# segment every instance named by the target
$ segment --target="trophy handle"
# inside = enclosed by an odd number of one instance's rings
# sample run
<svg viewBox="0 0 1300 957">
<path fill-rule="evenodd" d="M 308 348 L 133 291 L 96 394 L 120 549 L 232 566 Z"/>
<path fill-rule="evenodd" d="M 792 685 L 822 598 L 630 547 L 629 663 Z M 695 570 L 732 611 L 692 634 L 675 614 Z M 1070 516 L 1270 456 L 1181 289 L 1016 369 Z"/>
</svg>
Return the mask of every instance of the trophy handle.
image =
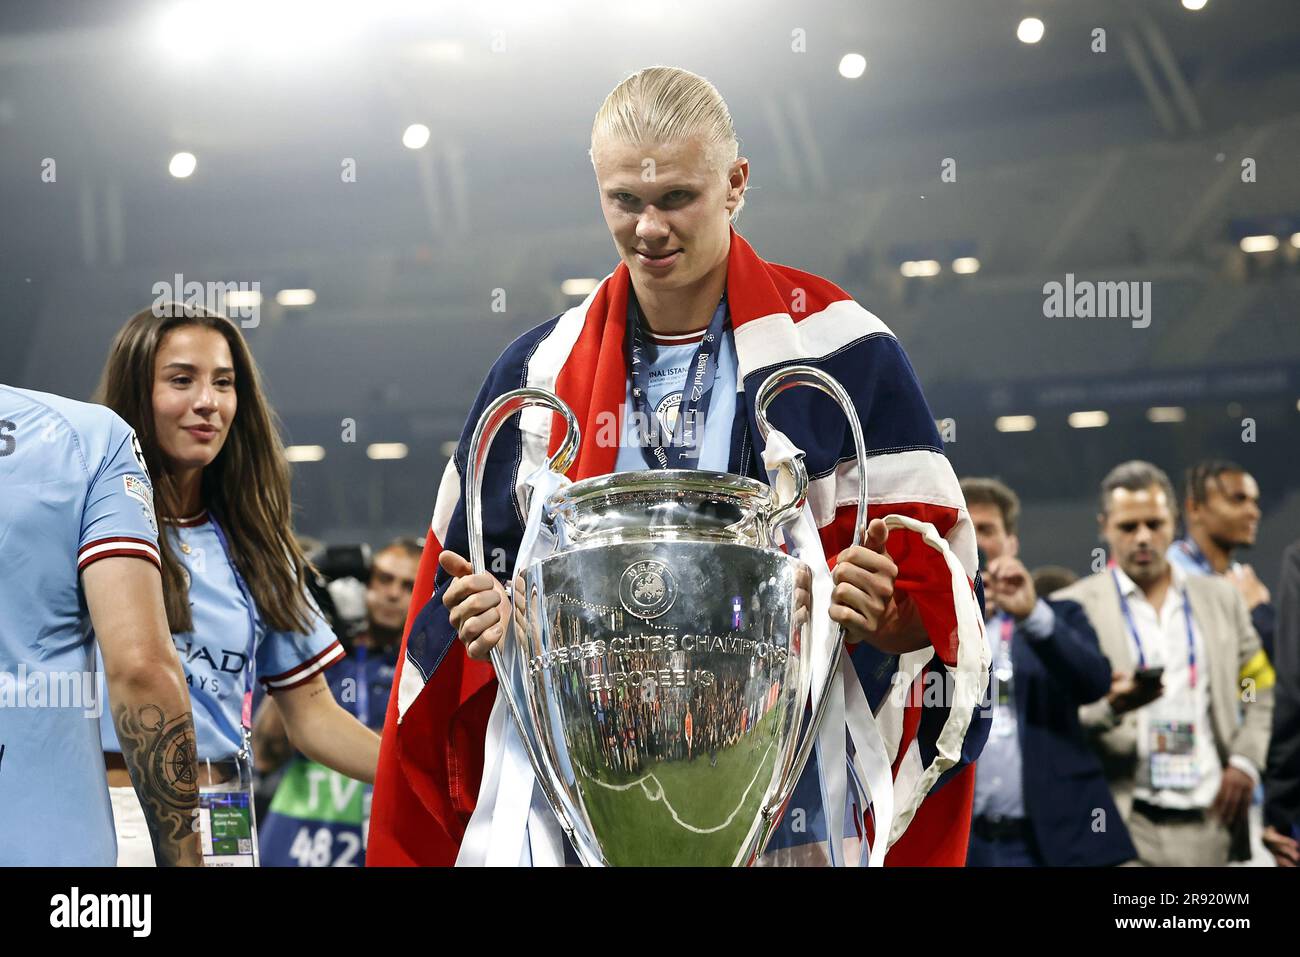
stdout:
<svg viewBox="0 0 1300 957">
<path fill-rule="evenodd" d="M 536 388 L 524 388 L 505 393 L 492 402 L 481 416 L 471 439 L 468 456 L 469 473 L 466 488 L 467 529 L 472 573 L 486 572 L 482 527 L 482 486 L 488 452 L 498 431 L 511 416 L 529 407 L 542 407 L 563 416 L 566 429 L 564 439 L 556 453 L 548 459 L 547 468 L 562 475 L 575 461 L 581 439 L 576 417 L 566 403 L 550 392 Z M 566 805 L 560 801 L 551 784 L 551 779 L 532 746 L 524 710 L 517 698 L 500 643 L 490 651 L 491 660 L 508 707 L 537 780 L 568 838 L 578 847 L 573 828 L 565 811 Z"/>
<path fill-rule="evenodd" d="M 760 387 L 756 399 L 756 417 L 762 439 L 766 442 L 772 429 L 767 416 L 767 409 L 775 398 L 783 392 L 801 386 L 810 386 L 832 397 L 840 407 L 848 422 L 853 439 L 861 478 L 856 521 L 853 542 L 858 545 L 864 540 L 867 517 L 867 484 L 865 471 L 866 451 L 861 424 L 850 397 L 837 380 L 826 372 L 808 365 L 794 365 L 779 370 L 771 374 Z M 801 511 L 807 496 L 808 480 L 806 471 L 800 458 L 795 469 L 795 494 L 790 501 L 779 506 L 773 514 L 772 526 L 777 528 Z"/>
<path fill-rule="evenodd" d="M 762 384 L 756 396 L 756 416 L 760 434 L 765 444 L 772 429 L 766 414 L 767 409 L 776 396 L 789 389 L 801 386 L 813 387 L 833 398 L 848 421 L 854 444 L 860 479 L 857 514 L 852 542 L 860 545 L 865 539 L 868 497 L 865 442 L 860 421 L 850 398 L 838 381 L 826 372 L 808 365 L 794 365 L 775 371 Z M 838 670 L 843 649 L 843 625 L 835 625 L 834 651 L 823 685 L 815 690 L 811 718 L 787 776 L 770 803 L 763 810 L 763 815 L 773 824 L 789 799 L 811 754 L 828 699 L 828 693 Z M 774 513 L 773 527 L 791 519 L 803 508 L 807 494 L 808 481 L 805 467 L 800 459 L 793 465 L 797 494 Z"/>
<path fill-rule="evenodd" d="M 522 388 L 505 393 L 491 403 L 480 418 L 470 442 L 468 463 L 469 473 L 466 490 L 467 530 L 469 541 L 470 563 L 475 574 L 486 570 L 482 533 L 482 484 L 488 452 L 499 429 L 514 414 L 530 407 L 544 407 L 564 417 L 566 429 L 564 441 L 546 465 L 552 471 L 563 474 L 575 462 L 580 442 L 580 431 L 575 416 L 567 404 L 548 391 L 536 388 Z"/>
</svg>

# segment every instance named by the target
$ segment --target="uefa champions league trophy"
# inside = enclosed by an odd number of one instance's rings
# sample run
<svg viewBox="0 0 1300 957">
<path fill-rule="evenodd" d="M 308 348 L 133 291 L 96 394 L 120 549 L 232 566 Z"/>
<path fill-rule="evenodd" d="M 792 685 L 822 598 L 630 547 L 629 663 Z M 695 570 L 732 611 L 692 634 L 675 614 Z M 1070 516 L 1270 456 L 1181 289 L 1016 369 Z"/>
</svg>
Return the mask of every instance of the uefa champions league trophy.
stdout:
<svg viewBox="0 0 1300 957">
<path fill-rule="evenodd" d="M 520 559 L 512 591 L 513 626 L 491 654 L 499 682 L 542 791 L 584 865 L 749 865 L 761 854 L 810 755 L 842 643 L 834 626 L 835 652 L 822 687 L 812 688 L 810 621 L 829 609 L 812 607 L 811 569 L 779 547 L 781 532 L 803 512 L 809 481 L 800 453 L 782 463 L 776 488 L 740 475 L 684 469 L 621 472 L 560 485 L 545 501 L 538 545 Z M 482 532 L 482 486 L 487 453 L 497 431 L 514 414 L 536 405 L 560 414 L 566 426 L 564 440 L 546 466 L 560 475 L 575 461 L 581 437 L 574 414 L 557 396 L 528 387 L 503 394 L 484 411 L 471 440 L 466 501 L 471 561 L 475 573 L 486 570 Z M 772 373 L 757 395 L 757 422 L 765 446 L 772 431 L 766 411 L 777 394 L 798 386 L 813 386 L 836 400 L 850 423 L 860 470 L 866 465 L 862 429 L 848 396 L 833 377 L 807 365 Z M 856 535 L 862 535 L 866 518 L 865 481 L 859 496 Z"/>
</svg>

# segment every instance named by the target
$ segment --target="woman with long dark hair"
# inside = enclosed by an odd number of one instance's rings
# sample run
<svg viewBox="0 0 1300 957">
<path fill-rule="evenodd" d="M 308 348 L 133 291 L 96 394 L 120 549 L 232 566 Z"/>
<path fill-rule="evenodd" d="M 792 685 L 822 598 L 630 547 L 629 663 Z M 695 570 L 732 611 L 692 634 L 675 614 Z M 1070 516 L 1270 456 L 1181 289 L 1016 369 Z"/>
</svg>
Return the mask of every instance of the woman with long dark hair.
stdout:
<svg viewBox="0 0 1300 957">
<path fill-rule="evenodd" d="M 176 303 L 135 314 L 118 333 L 110 350 L 96 400 L 114 410 L 134 428 L 154 483 L 166 616 L 189 683 L 196 735 L 204 851 L 210 863 L 252 864 L 256 846 L 251 803 L 250 711 L 254 679 L 261 681 L 278 708 L 293 745 L 311 758 L 358 780 L 373 782 L 380 738 L 335 702 L 321 672 L 344 656 L 342 647 L 307 594 L 308 563 L 292 534 L 289 470 L 273 413 L 263 393 L 256 365 L 239 329 L 225 317 Z M 104 725 L 103 739 L 119 847 L 119 866 L 153 864 L 152 848 L 111 725 Z"/>
</svg>

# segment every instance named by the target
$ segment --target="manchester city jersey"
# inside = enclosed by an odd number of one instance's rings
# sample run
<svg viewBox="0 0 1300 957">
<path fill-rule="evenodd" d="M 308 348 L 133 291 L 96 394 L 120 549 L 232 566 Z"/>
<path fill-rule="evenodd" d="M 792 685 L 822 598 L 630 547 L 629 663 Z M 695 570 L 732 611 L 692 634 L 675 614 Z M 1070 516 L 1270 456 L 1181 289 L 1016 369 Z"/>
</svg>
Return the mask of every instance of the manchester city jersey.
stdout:
<svg viewBox="0 0 1300 957">
<path fill-rule="evenodd" d="M 199 760 L 218 761 L 232 758 L 241 747 L 244 698 L 254 676 L 272 693 L 302 684 L 344 656 L 342 646 L 313 604 L 313 630 L 304 634 L 269 630 L 252 609 L 237 579 L 213 520 L 206 514 L 165 526 L 171 547 L 182 562 L 189 586 L 193 631 L 172 636 L 182 662 L 191 699 Z M 107 723 L 103 729 L 103 750 L 121 751 L 113 726 Z"/>
<path fill-rule="evenodd" d="M 0 385 L 0 624 L 0 865 L 113 866 L 116 846 L 100 742 L 100 724 L 112 727 L 98 691 L 87 610 L 79 573 L 99 559 L 129 555 L 159 565 L 151 485 L 132 430 L 111 409 Z"/>
<path fill-rule="evenodd" d="M 652 423 L 639 423 L 631 413 L 633 406 L 630 380 L 625 395 L 622 438 L 614 470 L 620 472 L 645 469 L 649 467 L 642 453 L 643 438 L 637 433 L 643 428 L 653 437 L 671 441 L 683 433 L 678 423 L 678 412 L 688 375 L 699 354 L 699 344 L 704 334 L 703 330 L 682 336 L 648 336 L 656 351 L 648 371 L 647 404 L 657 420 Z M 716 377 L 708 410 L 704 420 L 699 459 L 690 467 L 712 471 L 727 472 L 729 464 L 737 391 L 737 362 L 732 331 L 728 326 L 719 347 Z"/>
</svg>

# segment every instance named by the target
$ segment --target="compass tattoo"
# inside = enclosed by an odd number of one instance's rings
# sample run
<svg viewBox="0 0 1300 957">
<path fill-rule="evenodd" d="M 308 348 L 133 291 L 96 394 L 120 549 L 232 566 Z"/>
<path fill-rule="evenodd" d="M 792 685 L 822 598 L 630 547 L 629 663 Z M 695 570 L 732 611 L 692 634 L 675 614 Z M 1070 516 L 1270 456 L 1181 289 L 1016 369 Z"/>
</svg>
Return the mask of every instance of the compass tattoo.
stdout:
<svg viewBox="0 0 1300 957">
<path fill-rule="evenodd" d="M 122 752 L 144 812 L 159 866 L 168 866 L 178 863 L 181 855 L 181 843 L 195 832 L 198 798 L 196 743 L 191 715 L 187 712 L 169 719 L 159 705 L 147 704 L 133 709 L 123 705 L 113 710 Z"/>
</svg>

